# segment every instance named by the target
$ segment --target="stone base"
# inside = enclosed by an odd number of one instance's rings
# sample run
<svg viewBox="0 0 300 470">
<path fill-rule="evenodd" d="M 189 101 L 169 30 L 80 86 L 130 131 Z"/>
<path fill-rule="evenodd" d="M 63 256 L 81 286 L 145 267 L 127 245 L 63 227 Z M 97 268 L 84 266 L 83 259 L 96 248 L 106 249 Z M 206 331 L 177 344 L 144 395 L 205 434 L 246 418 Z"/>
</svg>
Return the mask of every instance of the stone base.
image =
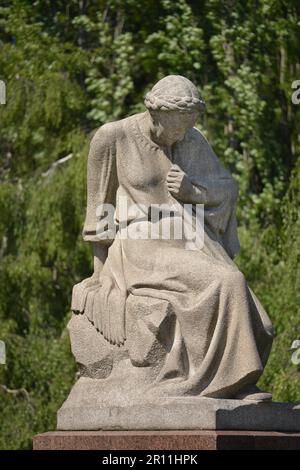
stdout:
<svg viewBox="0 0 300 470">
<path fill-rule="evenodd" d="M 116 450 L 300 450 L 300 433 L 292 434 L 271 432 L 237 431 L 67 431 L 57 431 L 36 435 L 33 439 L 33 450 L 107 450 L 111 451 Z"/>
<path fill-rule="evenodd" d="M 57 429 L 61 431 L 121 430 L 125 431 L 188 430 L 240 430 L 290 432 L 300 432 L 300 405 L 285 403 L 261 402 L 193 397 L 160 397 L 138 396 L 133 387 L 131 396 L 123 392 L 121 386 L 117 387 L 114 383 L 110 384 L 110 388 L 105 389 L 103 381 L 95 379 L 81 378 L 74 386 L 68 398 L 58 412 Z"/>
</svg>

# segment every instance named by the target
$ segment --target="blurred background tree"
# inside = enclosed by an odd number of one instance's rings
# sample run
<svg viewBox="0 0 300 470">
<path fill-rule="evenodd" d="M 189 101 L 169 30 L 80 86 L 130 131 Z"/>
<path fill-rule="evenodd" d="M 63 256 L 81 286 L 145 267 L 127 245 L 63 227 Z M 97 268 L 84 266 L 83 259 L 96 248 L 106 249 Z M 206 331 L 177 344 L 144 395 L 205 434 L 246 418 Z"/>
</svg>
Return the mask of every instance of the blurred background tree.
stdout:
<svg viewBox="0 0 300 470">
<path fill-rule="evenodd" d="M 0 449 L 30 448 L 32 434 L 55 429 L 56 410 L 62 403 L 75 379 L 76 369 L 70 350 L 66 326 L 68 321 L 72 286 L 91 272 L 91 255 L 89 247 L 80 239 L 85 212 L 86 158 L 89 142 L 94 130 L 102 124 L 143 110 L 143 95 L 157 80 L 168 74 L 183 74 L 196 83 L 207 103 L 207 113 L 198 124 L 239 183 L 240 195 L 238 212 L 242 250 L 237 262 L 272 318 L 276 331 L 273 351 L 260 385 L 272 391 L 276 400 L 300 402 L 300 372 L 291 361 L 291 344 L 300 334 L 300 225 L 299 216 L 300 194 L 300 133 L 299 106 L 291 104 L 292 82 L 300 77 L 300 5 L 298 0 L 176 0 L 35 0 L 2 0 L 0 10 L 0 78 L 7 84 L 7 104 L 0 107 L 0 338 L 5 341 L 7 349 L 7 365 L 0 365 L 0 412 L 1 420 Z"/>
</svg>

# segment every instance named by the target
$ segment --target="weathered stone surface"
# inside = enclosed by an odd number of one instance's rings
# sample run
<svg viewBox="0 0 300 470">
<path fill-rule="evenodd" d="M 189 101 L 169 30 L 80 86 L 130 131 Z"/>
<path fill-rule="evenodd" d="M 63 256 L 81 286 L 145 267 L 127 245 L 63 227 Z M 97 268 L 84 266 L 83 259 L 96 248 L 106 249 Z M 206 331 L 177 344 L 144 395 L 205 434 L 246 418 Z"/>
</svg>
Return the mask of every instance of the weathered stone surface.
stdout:
<svg viewBox="0 0 300 470">
<path fill-rule="evenodd" d="M 277 403 L 264 403 L 242 400 L 228 400 L 192 397 L 160 398 L 155 396 L 152 392 L 140 394 L 137 385 L 140 377 L 132 377 L 132 389 L 126 389 L 121 382 L 117 384 L 111 375 L 108 380 L 101 380 L 82 378 L 75 384 L 67 400 L 58 413 L 57 429 L 62 430 L 192 430 L 251 430 L 274 431 L 300 431 L 300 405 Z"/>
<path fill-rule="evenodd" d="M 204 103 L 195 85 L 184 77 L 172 75 L 159 81 L 145 98 L 146 112 L 103 125 L 94 135 L 88 156 L 87 209 L 82 237 L 93 244 L 94 272 L 91 277 L 74 286 L 72 300 L 73 317 L 68 326 L 74 355 L 81 375 L 58 414 L 58 429 L 71 430 L 123 429 L 211 429 L 300 430 L 298 406 L 266 403 L 272 396 L 256 387 L 270 353 L 273 335 L 271 321 L 233 260 L 239 249 L 235 211 L 238 192 L 235 181 L 219 160 L 201 132 L 194 127 Z M 204 205 L 202 220 L 190 206 Z M 181 236 L 173 236 L 169 228 L 182 227 Z M 160 217 L 154 217 L 153 206 Z"/>
<path fill-rule="evenodd" d="M 135 297 L 130 295 L 126 303 L 127 325 L 127 340 L 126 344 L 132 364 L 138 367 L 156 366 L 163 364 L 166 355 L 170 348 L 170 343 L 175 325 L 175 318 L 170 305 L 166 300 L 141 297 Z"/>
<path fill-rule="evenodd" d="M 72 352 L 78 365 L 80 374 L 81 376 L 85 376 L 97 379 L 102 379 L 109 376 L 113 368 L 113 364 L 128 356 L 126 350 L 114 347 L 104 339 L 102 335 L 97 331 L 84 315 L 79 314 L 71 316 L 72 317 L 68 324 L 68 329 L 70 336 Z"/>
<path fill-rule="evenodd" d="M 228 450 L 300 450 L 300 434 L 289 433 L 289 434 L 274 432 L 244 431 L 126 431 L 55 431 L 34 436 L 33 445 L 33 450 L 106 450 L 110 451 L 117 450 Z"/>
</svg>

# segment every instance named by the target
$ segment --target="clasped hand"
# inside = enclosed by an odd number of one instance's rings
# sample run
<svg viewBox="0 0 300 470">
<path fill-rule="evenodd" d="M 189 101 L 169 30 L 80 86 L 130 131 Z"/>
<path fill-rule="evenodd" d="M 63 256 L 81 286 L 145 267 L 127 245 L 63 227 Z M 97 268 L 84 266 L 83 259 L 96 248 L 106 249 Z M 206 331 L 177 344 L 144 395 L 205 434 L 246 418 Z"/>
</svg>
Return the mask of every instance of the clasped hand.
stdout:
<svg viewBox="0 0 300 470">
<path fill-rule="evenodd" d="M 191 196 L 193 195 L 194 189 L 193 185 L 184 171 L 177 165 L 173 164 L 167 175 L 166 181 L 167 187 L 170 193 L 177 199 L 183 202 L 190 202 Z"/>
</svg>

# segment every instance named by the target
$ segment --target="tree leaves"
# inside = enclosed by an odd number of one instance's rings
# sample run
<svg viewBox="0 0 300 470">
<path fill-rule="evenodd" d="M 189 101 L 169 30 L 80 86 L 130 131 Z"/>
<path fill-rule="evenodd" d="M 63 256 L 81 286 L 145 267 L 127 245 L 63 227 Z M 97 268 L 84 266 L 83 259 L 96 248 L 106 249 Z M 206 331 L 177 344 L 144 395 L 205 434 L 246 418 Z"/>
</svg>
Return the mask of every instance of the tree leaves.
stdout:
<svg viewBox="0 0 300 470">
<path fill-rule="evenodd" d="M 9 389 L 27 389 L 30 404 L 20 395 L 13 396 L 0 390 L 3 430 L 0 447 L 29 447 L 32 434 L 55 426 L 55 412 L 66 396 L 74 377 L 74 364 L 64 332 L 69 312 L 72 286 L 90 273 L 92 258 L 88 245 L 82 242 L 81 233 L 85 210 L 86 157 L 92 133 L 102 124 L 144 110 L 143 96 L 157 80 L 168 74 L 183 74 L 197 84 L 207 104 L 207 113 L 199 125 L 211 142 L 218 155 L 233 173 L 239 184 L 240 194 L 238 211 L 242 246 L 239 264 L 270 314 L 278 333 L 263 384 L 274 390 L 276 400 L 299 400 L 299 374 L 290 361 L 290 345 L 300 333 L 299 316 L 299 172 L 300 134 L 299 106 L 291 104 L 292 82 L 299 77 L 300 5 L 298 1 L 250 0 L 206 0 L 202 2 L 159 0 L 92 0 L 86 1 L 12 0 L 0 7 L 0 78 L 7 84 L 7 104 L 0 108 L 0 338 L 7 342 L 8 365 L 0 367 L 0 382 Z M 62 165 L 54 163 L 70 154 L 74 156 Z M 41 176 L 50 168 L 56 168 L 46 177 Z"/>
</svg>

